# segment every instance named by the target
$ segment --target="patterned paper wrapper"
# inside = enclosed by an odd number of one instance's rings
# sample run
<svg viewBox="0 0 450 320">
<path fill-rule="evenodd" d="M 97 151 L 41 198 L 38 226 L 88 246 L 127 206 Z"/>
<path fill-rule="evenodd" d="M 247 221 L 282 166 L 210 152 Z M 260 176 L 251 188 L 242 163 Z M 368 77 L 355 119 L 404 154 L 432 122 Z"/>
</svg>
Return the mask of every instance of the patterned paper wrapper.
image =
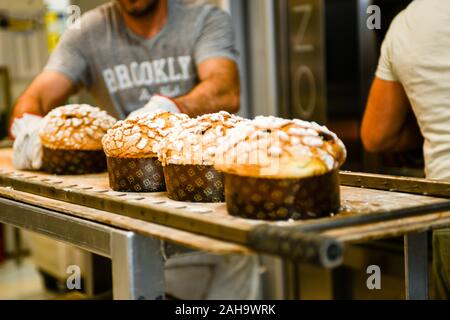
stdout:
<svg viewBox="0 0 450 320">
<path fill-rule="evenodd" d="M 339 180 L 338 169 L 322 176 L 300 179 L 272 179 L 249 177 L 244 177 L 231 174 L 225 174 L 224 180 L 227 208 L 230 215 L 251 219 L 269 220 L 310 219 L 324 217 L 336 212 L 340 206 L 340 199 Z"/>
<path fill-rule="evenodd" d="M 162 192 L 166 191 L 163 170 L 161 163 L 156 157 L 148 158 L 120 158 L 108 157 L 107 160 L 110 186 L 114 191 L 127 192 Z"/>
<path fill-rule="evenodd" d="M 77 175 L 97 173 L 105 172 L 107 167 L 106 161 L 106 157 L 103 150 L 88 151 L 86 150 L 72 150 L 52 149 L 43 147 L 43 170 L 52 174 L 63 175 Z"/>
<path fill-rule="evenodd" d="M 213 203 L 222 202 L 225 200 L 224 193 L 223 174 L 215 170 L 213 166 L 191 165 L 169 165 L 164 168 L 164 172 L 168 195 L 169 198 L 176 201 L 191 202 Z"/>
</svg>

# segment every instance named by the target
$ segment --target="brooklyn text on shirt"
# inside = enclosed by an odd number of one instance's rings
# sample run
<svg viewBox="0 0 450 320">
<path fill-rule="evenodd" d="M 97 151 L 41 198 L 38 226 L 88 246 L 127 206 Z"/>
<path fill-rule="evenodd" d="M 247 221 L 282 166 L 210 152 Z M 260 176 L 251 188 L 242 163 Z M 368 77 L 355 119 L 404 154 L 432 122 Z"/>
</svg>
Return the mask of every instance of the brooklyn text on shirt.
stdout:
<svg viewBox="0 0 450 320">
<path fill-rule="evenodd" d="M 190 56 L 181 56 L 177 57 L 168 57 L 151 61 L 137 62 L 134 61 L 129 64 L 121 64 L 103 70 L 103 77 L 108 89 L 109 93 L 112 94 L 120 90 L 125 90 L 145 86 L 157 85 L 175 83 L 188 80 L 190 77 L 190 67 L 192 59 Z"/>
</svg>

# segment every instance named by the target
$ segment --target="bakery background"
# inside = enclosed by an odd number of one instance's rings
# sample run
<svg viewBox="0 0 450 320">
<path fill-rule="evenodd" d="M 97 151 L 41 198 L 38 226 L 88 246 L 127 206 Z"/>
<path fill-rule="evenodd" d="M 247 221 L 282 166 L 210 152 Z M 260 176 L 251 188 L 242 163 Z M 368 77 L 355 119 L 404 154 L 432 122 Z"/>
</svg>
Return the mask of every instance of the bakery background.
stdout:
<svg viewBox="0 0 450 320">
<path fill-rule="evenodd" d="M 359 135 L 359 127 L 369 87 L 377 62 L 380 45 L 393 16 L 405 7 L 410 1 L 330 0 L 212 0 L 231 13 L 234 22 L 240 56 L 242 102 L 241 115 L 249 117 L 257 115 L 277 115 L 285 117 L 296 117 L 325 124 L 342 138 L 348 149 L 349 158 L 344 169 L 368 172 L 423 176 L 421 153 L 369 155 L 363 151 Z M 64 30 L 67 17 L 66 7 L 71 4 L 77 5 L 84 12 L 107 1 L 95 0 L 20 0 L 14 1 L 0 0 L 0 95 L 1 137 L 6 135 L 7 115 L 15 99 L 44 65 L 50 52 Z M 269 296 L 276 297 L 284 290 L 291 290 L 292 295 L 307 298 L 351 297 L 356 298 L 403 298 L 403 268 L 398 261 L 402 260 L 402 244 L 397 241 L 373 243 L 353 249 L 355 258 L 346 265 L 333 271 L 326 271 L 304 266 L 298 269 L 291 266 L 268 261 L 268 268 L 274 271 Z M 66 278 L 65 267 L 70 260 L 84 266 L 94 263 L 108 264 L 100 258 L 41 237 L 22 233 L 10 227 L 4 227 L 0 244 L 0 286 L 0 298 L 29 298 L 53 295 L 52 291 L 61 293 L 61 279 Z M 365 271 L 361 267 L 369 256 L 389 274 L 384 286 L 391 289 L 380 292 L 368 291 L 364 286 Z M 382 30 L 370 31 L 366 27 L 367 14 L 365 10 L 369 4 L 378 4 L 383 11 Z M 290 282 L 300 285 L 282 289 L 278 276 L 282 267 Z M 4 294 L 12 292 L 8 274 L 14 274 L 20 284 L 12 297 Z M 72 102 L 92 103 L 91 98 L 84 92 L 72 98 Z M 28 258 L 31 250 L 34 258 Z"/>
</svg>

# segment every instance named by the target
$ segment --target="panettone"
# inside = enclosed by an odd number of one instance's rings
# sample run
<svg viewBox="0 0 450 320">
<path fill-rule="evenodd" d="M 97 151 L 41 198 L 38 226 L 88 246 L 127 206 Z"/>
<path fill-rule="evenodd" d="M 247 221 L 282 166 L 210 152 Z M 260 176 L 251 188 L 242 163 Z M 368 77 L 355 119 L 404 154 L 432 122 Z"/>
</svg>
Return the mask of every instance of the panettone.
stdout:
<svg viewBox="0 0 450 320">
<path fill-rule="evenodd" d="M 102 149 L 102 145 L 101 141 L 103 136 L 107 131 L 117 120 L 98 108 L 87 105 L 67 105 L 55 109 L 48 113 L 44 118 L 44 124 L 39 134 L 43 147 L 43 169 L 54 174 L 84 174 L 102 172 L 106 170 L 106 159 Z"/>
<path fill-rule="evenodd" d="M 164 167 L 164 173 L 167 190 L 169 198 L 179 201 L 192 202 L 220 202 L 224 201 L 223 175 L 214 169 L 213 165 L 214 163 L 216 150 L 229 129 L 235 127 L 237 123 L 244 121 L 244 119 L 225 112 L 218 113 L 204 115 L 197 118 L 182 122 L 171 130 L 167 137 L 160 143 L 158 152 L 159 158 Z"/>
<path fill-rule="evenodd" d="M 116 120 L 104 111 L 98 108 L 87 105 L 66 105 L 55 109 L 48 113 L 44 119 L 45 123 L 40 132 L 40 138 L 44 147 L 51 149 L 74 150 L 102 150 L 102 145 L 101 141 L 107 130 L 113 126 Z"/>
<path fill-rule="evenodd" d="M 175 114 L 163 111 L 157 111 L 157 112 L 140 115 L 124 121 L 117 122 L 107 133 L 103 138 L 103 149 L 108 157 L 125 158 L 144 158 L 157 157 L 157 148 L 162 139 L 166 137 L 170 129 L 180 122 L 189 119 L 188 115 L 180 114 Z"/>
<path fill-rule="evenodd" d="M 181 122 L 190 118 L 186 115 L 180 114 L 174 114 L 164 111 L 157 111 L 153 113 L 147 113 L 135 116 L 124 121 L 120 121 L 110 129 L 103 139 L 103 145 L 104 151 L 107 156 L 107 161 L 110 185 L 113 190 L 127 192 L 159 192 L 166 190 L 162 166 L 157 157 L 157 152 L 159 144 L 163 138 L 167 136 L 170 129 L 177 126 Z"/>
<path fill-rule="evenodd" d="M 243 118 L 230 114 L 227 112 L 223 111 L 218 113 L 204 115 L 197 118 L 182 122 L 171 130 L 169 135 L 160 143 L 158 153 L 159 158 L 163 165 L 213 165 L 214 163 L 216 150 L 229 129 L 234 128 L 237 123 L 244 121 Z"/>
<path fill-rule="evenodd" d="M 226 139 L 222 141 L 217 151 L 216 166 L 220 171 L 246 176 L 273 178 L 304 178 L 324 174 L 339 167 L 344 163 L 346 156 L 346 150 L 341 140 L 332 132 L 326 128 L 315 123 L 298 120 L 288 120 L 270 116 L 272 117 L 257 117 L 252 121 L 240 124 L 228 132 Z"/>
<path fill-rule="evenodd" d="M 229 131 L 216 153 L 215 168 L 224 174 L 225 192 L 228 212 L 232 215 L 253 219 L 275 220 L 319 218 L 338 211 L 340 204 L 339 179 L 338 172 L 346 157 L 346 150 L 341 140 L 324 126 L 299 120 L 289 120 L 272 117 L 257 117 L 253 121 L 240 124 Z"/>
</svg>

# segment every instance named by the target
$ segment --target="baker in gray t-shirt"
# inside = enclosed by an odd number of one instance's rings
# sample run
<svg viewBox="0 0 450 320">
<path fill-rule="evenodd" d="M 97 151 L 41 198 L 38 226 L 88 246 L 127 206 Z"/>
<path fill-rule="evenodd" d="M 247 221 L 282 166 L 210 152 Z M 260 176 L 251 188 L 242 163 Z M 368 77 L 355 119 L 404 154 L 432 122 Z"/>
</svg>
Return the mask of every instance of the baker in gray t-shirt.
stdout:
<svg viewBox="0 0 450 320">
<path fill-rule="evenodd" d="M 235 61 L 237 57 L 230 16 L 215 6 L 209 5 L 186 4 L 179 0 L 169 0 L 167 22 L 155 37 L 148 39 L 137 34 L 127 27 L 122 14 L 122 9 L 118 2 L 110 2 L 86 13 L 82 16 L 80 29 L 71 28 L 65 32 L 44 70 L 61 72 L 72 80 L 78 87 L 85 87 L 94 97 L 100 106 L 123 117 L 133 111 L 144 106 L 155 93 L 174 98 L 182 96 L 190 92 L 199 82 L 197 66 L 207 59 L 221 57 Z"/>
<path fill-rule="evenodd" d="M 72 28 L 66 31 L 44 70 L 33 81 L 17 102 L 13 111 L 12 120 L 28 113 L 43 116 L 53 108 L 66 103 L 67 99 L 81 87 L 85 87 L 96 99 L 99 106 L 122 118 L 149 102 L 145 109 L 158 107 L 184 112 L 191 116 L 223 110 L 234 113 L 239 109 L 239 78 L 230 16 L 214 6 L 208 5 L 187 4 L 182 0 L 116 0 L 82 15 L 80 29 Z M 179 298 L 236 299 L 255 299 L 259 297 L 260 276 L 257 257 L 251 256 L 245 257 L 239 256 L 223 257 L 197 253 L 169 259 L 166 263 L 165 276 L 167 293 Z M 37 136 L 39 119 L 27 117 L 28 121 L 36 122 L 17 135 L 15 144 L 14 155 L 23 165 L 22 169 L 40 169 L 32 160 L 39 153 L 32 137 Z M 156 93 L 170 98 L 157 96 L 153 97 Z"/>
</svg>

